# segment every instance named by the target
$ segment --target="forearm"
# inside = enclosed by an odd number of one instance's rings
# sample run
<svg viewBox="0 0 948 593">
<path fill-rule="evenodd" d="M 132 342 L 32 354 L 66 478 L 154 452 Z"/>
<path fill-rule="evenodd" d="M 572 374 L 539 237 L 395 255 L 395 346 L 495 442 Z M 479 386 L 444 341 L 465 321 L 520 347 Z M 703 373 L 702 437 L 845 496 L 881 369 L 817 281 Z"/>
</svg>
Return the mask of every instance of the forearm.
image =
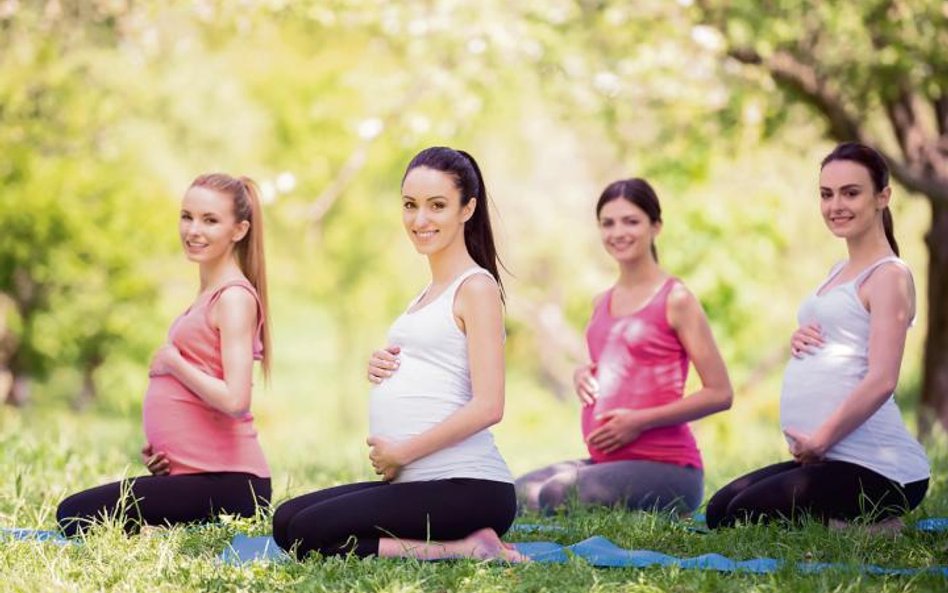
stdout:
<svg viewBox="0 0 948 593">
<path fill-rule="evenodd" d="M 249 411 L 250 397 L 249 388 L 241 389 L 232 387 L 224 380 L 209 375 L 183 359 L 171 368 L 173 376 L 210 406 L 226 414 L 233 416 L 240 416 Z"/>
<path fill-rule="evenodd" d="M 730 408 L 732 400 L 732 393 L 730 387 L 705 387 L 688 396 L 663 405 L 637 410 L 646 417 L 646 429 L 650 429 L 687 423 Z"/>
<path fill-rule="evenodd" d="M 812 436 L 823 454 L 869 419 L 885 402 L 891 395 L 894 390 L 896 381 L 891 378 L 871 374 L 866 376 L 836 410 L 823 422 Z"/>
<path fill-rule="evenodd" d="M 426 431 L 402 443 L 405 464 L 415 461 L 459 442 L 497 423 L 501 420 L 503 412 L 503 405 L 498 406 L 490 402 L 484 402 L 474 399 L 439 423 Z"/>
</svg>

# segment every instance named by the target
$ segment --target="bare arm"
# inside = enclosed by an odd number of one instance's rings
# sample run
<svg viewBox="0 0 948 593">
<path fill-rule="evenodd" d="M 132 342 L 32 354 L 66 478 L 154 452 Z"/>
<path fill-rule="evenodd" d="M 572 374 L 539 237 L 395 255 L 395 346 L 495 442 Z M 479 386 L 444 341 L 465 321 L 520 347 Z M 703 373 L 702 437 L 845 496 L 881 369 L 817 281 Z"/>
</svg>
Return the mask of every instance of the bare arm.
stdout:
<svg viewBox="0 0 948 593">
<path fill-rule="evenodd" d="M 371 436 L 368 443 L 375 448 L 370 455 L 377 472 L 389 479 L 394 477 L 400 467 L 461 441 L 501 420 L 503 415 L 505 380 L 503 334 L 503 312 L 497 285 L 491 278 L 478 274 L 467 279 L 458 290 L 454 307 L 455 315 L 462 320 L 467 338 L 469 363 L 472 386 L 472 397 L 469 402 L 432 428 L 402 443 L 393 444 Z"/>
<path fill-rule="evenodd" d="M 896 387 L 908 328 L 914 313 L 914 290 L 910 274 L 897 265 L 886 265 L 876 270 L 862 286 L 861 291 L 865 294 L 870 315 L 870 332 L 868 352 L 868 372 L 843 402 L 812 435 L 803 435 L 796 431 L 788 430 L 789 435 L 805 449 L 804 458 L 819 457 L 871 417 L 888 399 Z"/>
<path fill-rule="evenodd" d="M 600 417 L 605 423 L 589 435 L 587 440 L 592 445 L 608 453 L 635 439 L 643 431 L 659 427 L 686 423 L 729 408 L 733 398 L 733 392 L 725 364 L 716 345 L 708 322 L 700 303 L 695 296 L 682 285 L 678 285 L 670 292 L 668 304 L 668 322 L 676 331 L 701 380 L 702 387 L 691 395 L 660 406 L 633 410 L 621 408 L 607 412 Z"/>
<path fill-rule="evenodd" d="M 245 289 L 234 287 L 223 290 L 212 311 L 212 322 L 220 330 L 223 379 L 219 379 L 208 374 L 186 361 L 174 346 L 166 346 L 160 354 L 168 371 L 183 384 L 211 406 L 228 415 L 239 416 L 249 411 L 251 402 L 253 357 L 253 338 L 257 325 L 257 305 L 253 296 Z"/>
</svg>

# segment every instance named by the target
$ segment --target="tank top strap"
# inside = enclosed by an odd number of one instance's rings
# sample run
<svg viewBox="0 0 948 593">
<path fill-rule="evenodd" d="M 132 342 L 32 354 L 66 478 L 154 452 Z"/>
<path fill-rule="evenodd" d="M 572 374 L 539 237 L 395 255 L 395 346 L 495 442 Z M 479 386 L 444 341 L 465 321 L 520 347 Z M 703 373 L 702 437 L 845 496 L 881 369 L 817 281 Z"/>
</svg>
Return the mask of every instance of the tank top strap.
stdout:
<svg viewBox="0 0 948 593">
<path fill-rule="evenodd" d="M 256 290 L 248 280 L 244 279 L 240 279 L 227 282 L 216 288 L 206 301 L 205 310 L 205 318 L 210 325 L 210 311 L 226 289 L 237 286 L 246 289 L 253 296 L 257 306 L 257 325 L 254 337 L 255 349 L 259 342 L 264 324 L 264 313 L 262 304 Z"/>
<path fill-rule="evenodd" d="M 853 281 L 853 285 L 857 290 L 877 268 L 887 263 L 896 263 L 911 274 L 911 272 L 905 262 L 898 257 L 893 255 L 884 257 L 874 262 L 856 276 L 856 277 Z"/>
<path fill-rule="evenodd" d="M 648 303 L 640 310 L 638 314 L 646 317 L 664 327 L 670 327 L 668 323 L 668 302 L 669 296 L 672 290 L 681 283 L 680 279 L 670 275 L 665 281 Z"/>
<path fill-rule="evenodd" d="M 460 274 L 445 291 L 445 296 L 450 297 L 446 299 L 449 307 L 453 308 L 453 304 L 455 300 L 456 294 L 463 282 L 474 275 L 483 274 L 495 280 L 492 274 L 487 270 L 479 266 L 475 266 L 467 269 Z"/>
</svg>

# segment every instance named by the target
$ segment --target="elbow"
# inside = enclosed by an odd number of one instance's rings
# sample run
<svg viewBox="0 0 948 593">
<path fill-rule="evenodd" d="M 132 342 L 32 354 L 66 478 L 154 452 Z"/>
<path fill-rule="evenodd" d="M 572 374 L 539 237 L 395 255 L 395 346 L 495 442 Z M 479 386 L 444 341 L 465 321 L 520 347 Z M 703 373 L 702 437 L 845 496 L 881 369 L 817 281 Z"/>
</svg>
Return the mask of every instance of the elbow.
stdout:
<svg viewBox="0 0 948 593">
<path fill-rule="evenodd" d="M 732 406 L 734 397 L 733 389 L 730 384 L 718 389 L 718 395 L 716 399 L 717 407 L 718 412 L 729 410 Z"/>
<path fill-rule="evenodd" d="M 894 393 L 897 387 L 898 381 L 898 376 L 885 376 L 879 378 L 876 383 L 877 389 L 881 396 L 887 397 Z"/>
<path fill-rule="evenodd" d="M 224 413 L 230 417 L 237 418 L 244 416 L 250 412 L 250 399 L 249 398 L 228 398 L 219 409 Z"/>
<path fill-rule="evenodd" d="M 502 405 L 497 405 L 485 406 L 483 413 L 483 423 L 485 428 L 498 424 L 503 419 L 504 411 L 504 406 Z"/>
</svg>

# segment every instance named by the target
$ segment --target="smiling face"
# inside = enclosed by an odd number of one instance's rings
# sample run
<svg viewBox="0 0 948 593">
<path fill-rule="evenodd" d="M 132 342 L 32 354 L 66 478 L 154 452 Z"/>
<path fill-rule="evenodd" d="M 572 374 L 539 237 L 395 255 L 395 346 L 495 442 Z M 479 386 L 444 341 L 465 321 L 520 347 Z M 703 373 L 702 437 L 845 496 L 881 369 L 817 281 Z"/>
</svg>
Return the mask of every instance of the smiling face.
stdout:
<svg viewBox="0 0 948 593">
<path fill-rule="evenodd" d="M 232 255 L 234 247 L 246 234 L 249 228 L 249 221 L 237 221 L 234 212 L 234 201 L 231 196 L 208 188 L 193 186 L 186 191 L 182 202 L 179 223 L 179 233 L 183 248 L 188 259 L 198 263 L 211 263 Z"/>
<path fill-rule="evenodd" d="M 603 244 L 607 252 L 619 262 L 634 261 L 643 257 L 652 257 L 651 247 L 655 237 L 660 233 L 661 222 L 652 223 L 644 210 L 622 197 L 612 200 L 603 205 L 599 214 L 599 227 Z"/>
<path fill-rule="evenodd" d="M 888 204 L 891 189 L 887 187 L 878 192 L 874 186 L 868 169 L 859 163 L 847 160 L 836 160 L 825 164 L 820 175 L 821 213 L 828 228 L 837 237 L 849 239 L 858 238 L 874 230 L 876 226 L 882 228 L 881 212 Z"/>
<path fill-rule="evenodd" d="M 403 223 L 410 239 L 419 253 L 430 255 L 441 251 L 459 241 L 464 242 L 464 224 L 472 215 L 476 206 L 476 198 L 471 198 L 465 205 L 461 206 L 461 196 L 453 177 L 449 174 L 420 165 L 409 171 L 402 185 L 402 193 Z"/>
</svg>

